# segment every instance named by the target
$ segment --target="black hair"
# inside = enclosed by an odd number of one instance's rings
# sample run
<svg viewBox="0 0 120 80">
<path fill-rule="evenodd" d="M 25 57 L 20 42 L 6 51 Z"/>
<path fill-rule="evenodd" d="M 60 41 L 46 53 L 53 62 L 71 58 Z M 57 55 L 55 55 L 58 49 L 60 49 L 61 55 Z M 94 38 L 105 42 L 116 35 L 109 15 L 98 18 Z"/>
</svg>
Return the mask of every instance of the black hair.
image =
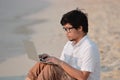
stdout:
<svg viewBox="0 0 120 80">
<path fill-rule="evenodd" d="M 80 26 L 82 27 L 84 32 L 87 33 L 88 31 L 88 21 L 87 14 L 78 9 L 74 10 L 73 10 L 63 15 L 63 16 L 60 22 L 62 26 L 66 25 L 68 23 L 72 25 L 73 27 L 73 28 L 77 29 L 81 27 Z"/>
</svg>

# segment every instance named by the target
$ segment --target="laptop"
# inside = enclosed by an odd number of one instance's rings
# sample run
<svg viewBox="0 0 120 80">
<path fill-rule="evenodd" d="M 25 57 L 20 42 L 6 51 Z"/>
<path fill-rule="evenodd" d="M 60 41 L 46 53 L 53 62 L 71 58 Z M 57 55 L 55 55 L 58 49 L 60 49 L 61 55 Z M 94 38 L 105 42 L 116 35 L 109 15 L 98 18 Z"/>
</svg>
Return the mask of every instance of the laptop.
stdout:
<svg viewBox="0 0 120 80">
<path fill-rule="evenodd" d="M 32 41 L 28 40 L 24 40 L 23 42 L 24 44 L 25 50 L 27 53 L 28 58 L 34 60 L 34 61 L 38 61 L 39 63 L 39 61 L 45 63 L 46 63 L 44 59 L 40 58 L 39 57 L 40 53 L 38 56 L 34 43 Z"/>
</svg>

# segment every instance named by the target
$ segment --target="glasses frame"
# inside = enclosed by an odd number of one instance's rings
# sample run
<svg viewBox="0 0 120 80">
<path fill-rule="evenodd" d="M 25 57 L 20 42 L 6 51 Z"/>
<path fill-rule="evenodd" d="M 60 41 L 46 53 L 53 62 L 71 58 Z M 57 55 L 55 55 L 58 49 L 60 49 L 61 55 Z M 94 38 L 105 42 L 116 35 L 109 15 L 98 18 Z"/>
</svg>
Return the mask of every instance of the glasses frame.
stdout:
<svg viewBox="0 0 120 80">
<path fill-rule="evenodd" d="M 63 27 L 64 31 L 69 32 L 71 32 L 72 29 L 74 29 L 74 27 L 66 28 Z"/>
</svg>

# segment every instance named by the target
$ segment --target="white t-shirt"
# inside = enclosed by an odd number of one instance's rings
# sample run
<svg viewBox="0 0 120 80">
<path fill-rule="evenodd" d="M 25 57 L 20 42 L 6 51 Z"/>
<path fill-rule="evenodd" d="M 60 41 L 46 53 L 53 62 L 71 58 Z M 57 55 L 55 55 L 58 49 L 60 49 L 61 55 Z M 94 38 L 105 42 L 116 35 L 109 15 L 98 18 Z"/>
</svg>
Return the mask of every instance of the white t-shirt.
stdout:
<svg viewBox="0 0 120 80">
<path fill-rule="evenodd" d="M 73 42 L 69 41 L 68 41 L 64 47 L 63 51 L 61 55 L 60 59 L 71 65 L 73 67 L 79 70 L 83 71 L 87 71 L 91 72 L 90 75 L 87 80 L 100 80 L 100 60 L 99 51 L 95 43 L 91 41 L 88 37 L 89 36 L 84 36 L 77 44 L 73 45 Z"/>
</svg>

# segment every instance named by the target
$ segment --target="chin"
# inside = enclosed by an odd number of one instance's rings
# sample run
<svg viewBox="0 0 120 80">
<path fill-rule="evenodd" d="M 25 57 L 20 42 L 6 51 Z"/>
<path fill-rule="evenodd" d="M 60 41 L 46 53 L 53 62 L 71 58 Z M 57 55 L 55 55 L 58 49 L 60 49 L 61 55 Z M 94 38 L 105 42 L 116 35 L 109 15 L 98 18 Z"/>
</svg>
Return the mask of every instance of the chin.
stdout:
<svg viewBox="0 0 120 80">
<path fill-rule="evenodd" d="M 69 41 L 74 41 L 74 39 L 69 39 Z"/>
<path fill-rule="evenodd" d="M 70 41 L 74 41 L 75 39 L 68 37 L 69 42 Z"/>
</svg>

